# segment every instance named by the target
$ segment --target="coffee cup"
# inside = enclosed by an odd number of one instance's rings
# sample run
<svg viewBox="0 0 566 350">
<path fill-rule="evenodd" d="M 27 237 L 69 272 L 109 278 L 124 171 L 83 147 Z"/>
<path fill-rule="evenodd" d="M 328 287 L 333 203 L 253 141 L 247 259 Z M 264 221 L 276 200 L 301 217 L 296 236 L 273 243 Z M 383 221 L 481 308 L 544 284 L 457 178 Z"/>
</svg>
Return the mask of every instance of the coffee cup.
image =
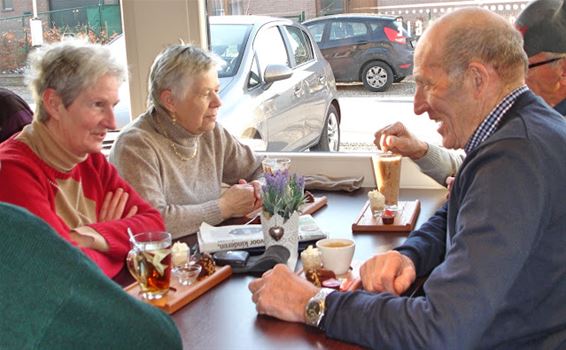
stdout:
<svg viewBox="0 0 566 350">
<path fill-rule="evenodd" d="M 128 254 L 126 261 L 128 269 L 139 285 L 141 297 L 150 300 L 162 298 L 169 291 L 171 270 L 171 256 L 172 238 L 170 233 L 166 232 L 144 232 L 132 236 L 131 240 L 132 248 Z"/>
<path fill-rule="evenodd" d="M 343 275 L 349 271 L 355 249 L 355 242 L 349 239 L 333 238 L 328 238 L 317 241 L 316 246 L 320 250 L 322 259 L 323 266 L 325 269 L 333 271 L 337 275 Z"/>
</svg>

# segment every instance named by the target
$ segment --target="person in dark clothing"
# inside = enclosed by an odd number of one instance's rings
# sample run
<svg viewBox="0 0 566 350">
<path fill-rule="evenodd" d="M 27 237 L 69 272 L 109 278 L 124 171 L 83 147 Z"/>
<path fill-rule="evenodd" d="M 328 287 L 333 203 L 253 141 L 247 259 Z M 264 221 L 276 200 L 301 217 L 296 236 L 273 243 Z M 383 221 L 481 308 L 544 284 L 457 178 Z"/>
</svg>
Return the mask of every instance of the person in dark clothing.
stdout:
<svg viewBox="0 0 566 350">
<path fill-rule="evenodd" d="M 524 43 L 523 47 L 528 57 L 528 71 L 526 77 L 526 84 L 533 92 L 541 97 L 560 114 L 566 117 L 566 2 L 562 0 L 537 0 L 532 2 L 524 9 L 516 20 L 515 25 L 524 37 Z M 450 151 L 444 148 L 420 140 L 399 121 L 379 129 L 375 134 L 374 144 L 384 151 L 390 151 L 410 158 L 420 167 L 421 171 L 442 185 L 446 185 L 457 171 L 463 160 L 464 156 L 461 151 Z"/>
<path fill-rule="evenodd" d="M 450 148 L 464 148 L 467 155 L 455 178 L 448 202 L 417 230 L 413 231 L 401 247 L 369 258 L 359 269 L 364 291 L 342 292 L 315 287 L 280 264 L 248 285 L 258 312 L 288 321 L 303 322 L 324 330 L 327 336 L 373 348 L 387 349 L 559 349 L 566 345 L 566 326 L 564 297 L 566 293 L 566 205 L 566 186 L 561 186 L 566 175 L 563 151 L 566 147 L 566 120 L 524 85 L 528 61 L 520 33 L 502 17 L 481 8 L 468 8 L 449 13 L 430 25 L 416 47 L 414 71 L 416 86 L 414 109 L 416 114 L 428 114 L 429 118 L 437 122 L 444 146 Z M 401 296 L 417 278 L 427 276 L 422 296 L 410 298 Z"/>
<path fill-rule="evenodd" d="M 31 123 L 33 116 L 33 112 L 29 106 L 21 97 L 10 90 L 4 88 L 0 88 L 0 143 L 4 141 L 17 132 L 21 131 L 27 124 Z"/>
<path fill-rule="evenodd" d="M 0 274 L 3 280 L 0 284 L 0 291 L 2 307 L 0 349 L 182 349 L 181 339 L 175 324 L 167 314 L 155 307 L 137 300 L 126 293 L 116 284 L 105 276 L 102 272 L 87 256 L 60 237 L 48 224 L 25 209 L 6 203 L 0 203 L 0 233 L 2 237 L 2 253 L 0 257 Z"/>
</svg>

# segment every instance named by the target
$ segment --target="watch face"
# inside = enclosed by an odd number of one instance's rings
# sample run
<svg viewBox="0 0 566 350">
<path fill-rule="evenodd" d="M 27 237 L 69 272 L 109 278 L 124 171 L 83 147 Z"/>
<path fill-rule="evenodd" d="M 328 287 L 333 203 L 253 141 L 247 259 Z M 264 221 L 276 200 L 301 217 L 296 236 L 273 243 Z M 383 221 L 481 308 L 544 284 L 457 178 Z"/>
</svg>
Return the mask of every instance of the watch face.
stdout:
<svg viewBox="0 0 566 350">
<path fill-rule="evenodd" d="M 320 316 L 322 310 L 320 301 L 309 301 L 307 308 L 306 314 L 308 323 L 311 324 L 315 324 Z"/>
</svg>

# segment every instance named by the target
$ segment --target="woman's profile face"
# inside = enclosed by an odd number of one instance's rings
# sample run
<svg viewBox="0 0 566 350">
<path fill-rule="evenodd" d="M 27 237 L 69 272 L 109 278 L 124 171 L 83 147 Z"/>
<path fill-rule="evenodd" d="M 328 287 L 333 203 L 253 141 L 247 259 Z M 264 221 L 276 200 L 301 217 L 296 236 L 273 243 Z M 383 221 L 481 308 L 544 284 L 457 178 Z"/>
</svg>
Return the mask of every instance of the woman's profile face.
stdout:
<svg viewBox="0 0 566 350">
<path fill-rule="evenodd" d="M 188 88 L 185 97 L 173 95 L 170 111 L 174 113 L 178 124 L 183 127 L 192 134 L 201 134 L 205 132 L 213 130 L 215 126 L 218 110 L 221 105 L 221 101 L 218 94 L 220 87 L 218 76 L 216 69 L 212 67 L 209 71 L 190 77 L 187 83 Z"/>
<path fill-rule="evenodd" d="M 115 116 L 113 110 L 114 106 L 119 102 L 118 90 L 121 83 L 117 77 L 107 74 L 98 79 L 94 84 L 81 92 L 69 106 L 65 107 L 62 104 L 54 110 L 57 115 L 53 117 L 51 130 L 54 132 L 57 139 L 67 150 L 78 156 L 82 157 L 88 154 L 100 152 L 102 148 L 102 143 L 108 130 L 112 130 L 116 128 Z"/>
</svg>

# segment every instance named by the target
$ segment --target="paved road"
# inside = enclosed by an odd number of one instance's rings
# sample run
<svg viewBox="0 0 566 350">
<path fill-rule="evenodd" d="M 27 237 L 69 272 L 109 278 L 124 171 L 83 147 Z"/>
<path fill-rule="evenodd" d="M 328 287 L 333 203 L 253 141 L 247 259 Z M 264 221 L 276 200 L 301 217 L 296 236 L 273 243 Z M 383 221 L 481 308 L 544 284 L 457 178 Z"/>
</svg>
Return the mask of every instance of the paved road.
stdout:
<svg viewBox="0 0 566 350">
<path fill-rule="evenodd" d="M 373 144 L 374 132 L 383 127 L 396 121 L 401 121 L 418 137 L 434 144 L 440 144 L 441 138 L 437 131 L 437 125 L 426 116 L 416 116 L 413 111 L 413 97 L 415 86 L 411 80 L 393 84 L 389 91 L 381 93 L 375 93 L 365 90 L 362 85 L 345 85 L 339 84 L 338 89 L 340 103 L 342 112 L 341 131 L 341 151 L 374 151 L 375 147 Z"/>
</svg>

